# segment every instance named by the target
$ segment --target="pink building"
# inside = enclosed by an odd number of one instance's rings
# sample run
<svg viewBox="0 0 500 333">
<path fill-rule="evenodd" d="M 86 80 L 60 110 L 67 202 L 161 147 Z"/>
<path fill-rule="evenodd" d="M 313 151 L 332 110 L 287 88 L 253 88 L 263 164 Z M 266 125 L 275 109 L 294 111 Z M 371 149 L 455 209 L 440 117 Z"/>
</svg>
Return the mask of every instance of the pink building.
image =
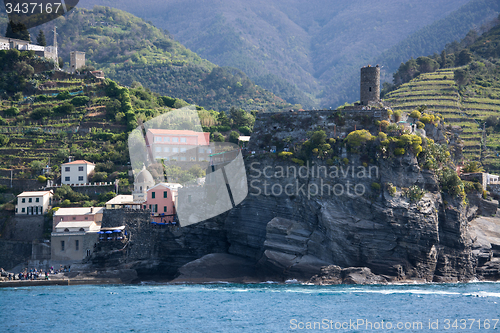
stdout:
<svg viewBox="0 0 500 333">
<path fill-rule="evenodd" d="M 159 159 L 192 162 L 209 160 L 209 156 L 212 152 L 212 148 L 209 146 L 210 142 L 210 133 L 202 132 L 198 132 L 190 130 L 177 130 L 155 129 L 149 129 L 146 133 L 148 145 L 155 159 Z"/>
<path fill-rule="evenodd" d="M 152 221 L 159 223 L 170 223 L 174 221 L 175 209 L 175 205 L 177 197 L 178 188 L 183 186 L 179 184 L 169 183 L 160 183 L 150 188 L 147 192 L 147 200 L 143 204 L 143 209 L 150 209 L 152 214 Z"/>
<path fill-rule="evenodd" d="M 53 231 L 55 231 L 56 226 L 61 222 L 89 222 L 93 221 L 99 226 L 100 226 L 102 219 L 104 207 L 77 207 L 73 208 L 60 208 L 54 213 L 53 218 Z"/>
</svg>

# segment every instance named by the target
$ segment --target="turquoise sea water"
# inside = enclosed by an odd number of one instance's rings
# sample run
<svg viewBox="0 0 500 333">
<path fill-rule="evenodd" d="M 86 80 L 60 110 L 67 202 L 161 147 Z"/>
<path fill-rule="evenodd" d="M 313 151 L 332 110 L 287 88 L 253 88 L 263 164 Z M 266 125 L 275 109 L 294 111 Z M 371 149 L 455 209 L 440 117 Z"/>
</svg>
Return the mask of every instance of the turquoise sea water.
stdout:
<svg viewBox="0 0 500 333">
<path fill-rule="evenodd" d="M 344 332 L 500 332 L 500 283 L 471 283 L 465 284 L 397 285 L 385 286 L 314 286 L 294 284 L 248 284 L 166 285 L 145 284 L 139 285 L 69 286 L 53 286 L 10 288 L 0 288 L 0 330 L 7 332 L 316 332 L 329 331 Z"/>
</svg>

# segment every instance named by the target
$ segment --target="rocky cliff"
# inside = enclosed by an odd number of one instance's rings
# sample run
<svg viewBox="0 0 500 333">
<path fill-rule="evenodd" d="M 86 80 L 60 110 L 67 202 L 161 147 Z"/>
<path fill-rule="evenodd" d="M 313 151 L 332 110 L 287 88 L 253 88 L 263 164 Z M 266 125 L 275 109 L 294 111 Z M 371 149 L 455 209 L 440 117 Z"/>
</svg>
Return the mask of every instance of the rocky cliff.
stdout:
<svg viewBox="0 0 500 333">
<path fill-rule="evenodd" d="M 245 164 L 248 176 L 249 194 L 243 202 L 228 212 L 210 220 L 184 228 L 170 227 L 155 229 L 148 221 L 148 212 L 141 217 L 131 212 L 104 214 L 103 223 L 110 226 L 126 224 L 132 238 L 124 248 L 97 252 L 93 259 L 93 268 L 118 267 L 137 270 L 139 277 L 154 276 L 169 279 L 177 277 L 176 282 L 202 280 L 205 272 L 208 280 L 245 281 L 245 276 L 260 280 L 309 279 L 315 283 L 377 283 L 412 279 L 422 281 L 469 281 L 477 276 L 493 279 L 498 278 L 498 251 L 500 223 L 495 218 L 481 223 L 474 219 L 481 214 L 491 216 L 496 210 L 498 202 L 485 200 L 472 193 L 466 205 L 462 199 L 442 193 L 438 178 L 434 172 L 422 168 L 413 153 L 384 159 L 373 152 L 363 153 L 346 149 L 345 145 L 337 144 L 335 148 L 339 158 L 333 163 L 313 157 L 304 166 L 269 151 L 275 149 L 293 152 L 314 130 L 321 129 L 341 143 L 343 136 L 355 129 L 366 128 L 377 134 L 376 120 L 388 119 L 385 109 L 369 112 L 335 113 L 331 111 L 258 115 Z M 437 142 L 445 142 L 444 127 L 426 126 L 426 133 Z M 408 195 L 412 188 L 422 189 L 421 195 L 416 199 Z"/>
</svg>

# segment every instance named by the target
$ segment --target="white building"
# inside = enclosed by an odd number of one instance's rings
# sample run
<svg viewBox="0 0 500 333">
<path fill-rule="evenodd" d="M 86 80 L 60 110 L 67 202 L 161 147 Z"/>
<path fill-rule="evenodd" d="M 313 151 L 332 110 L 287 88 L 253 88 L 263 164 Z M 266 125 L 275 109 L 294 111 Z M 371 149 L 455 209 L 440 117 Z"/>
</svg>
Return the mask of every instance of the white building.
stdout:
<svg viewBox="0 0 500 333">
<path fill-rule="evenodd" d="M 76 222 L 61 222 L 56 225 L 55 231 L 51 233 L 51 260 L 69 260 L 77 262 L 91 255 L 98 240 L 98 234 L 100 227 L 93 221 L 80 221 Z"/>
<path fill-rule="evenodd" d="M 16 214 L 21 215 L 38 215 L 45 214 L 48 210 L 52 203 L 53 191 L 31 191 L 23 192 L 17 196 Z"/>
<path fill-rule="evenodd" d="M 111 209 L 130 208 L 135 208 L 133 199 L 133 195 L 117 195 L 106 203 L 106 209 Z M 138 204 L 139 209 L 140 208 L 140 204 Z"/>
<path fill-rule="evenodd" d="M 70 208 L 60 208 L 54 212 L 53 217 L 53 231 L 59 223 L 64 222 L 72 223 L 83 222 L 95 222 L 100 227 L 103 215 L 104 207 L 72 207 Z"/>
<path fill-rule="evenodd" d="M 88 178 L 90 174 L 95 168 L 95 164 L 84 160 L 75 160 L 77 161 L 72 161 L 65 163 L 61 165 L 61 184 L 88 184 Z"/>
</svg>

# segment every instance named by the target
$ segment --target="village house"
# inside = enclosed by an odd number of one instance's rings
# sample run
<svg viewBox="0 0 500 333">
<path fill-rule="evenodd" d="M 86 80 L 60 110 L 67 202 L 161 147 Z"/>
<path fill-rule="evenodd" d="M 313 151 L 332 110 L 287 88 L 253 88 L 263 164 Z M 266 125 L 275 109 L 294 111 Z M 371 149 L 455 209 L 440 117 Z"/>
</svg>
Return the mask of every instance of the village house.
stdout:
<svg viewBox="0 0 500 333">
<path fill-rule="evenodd" d="M 210 143 L 210 133 L 191 131 L 193 130 L 178 130 L 156 129 L 149 129 L 146 134 L 147 139 L 155 159 L 163 159 L 167 161 L 172 160 L 184 162 L 209 161 L 209 156 L 212 152 L 212 148 L 208 146 Z"/>
<path fill-rule="evenodd" d="M 100 230 L 100 226 L 93 221 L 86 221 L 62 222 L 58 223 L 51 234 L 51 260 L 65 260 L 80 261 L 91 255 L 94 250 L 95 246 L 98 241 L 98 233 Z"/>
<path fill-rule="evenodd" d="M 89 177 L 95 167 L 95 164 L 84 160 L 79 160 L 71 161 L 70 161 L 61 165 L 61 184 L 87 184 L 89 181 Z"/>
<path fill-rule="evenodd" d="M 57 225 L 62 222 L 74 223 L 79 222 L 94 222 L 98 226 L 100 226 L 104 210 L 104 207 L 74 207 L 72 208 L 60 208 L 54 212 L 53 217 L 53 230 L 55 230 Z"/>
<path fill-rule="evenodd" d="M 15 211 L 17 215 L 41 215 L 46 213 L 51 205 L 52 205 L 53 191 L 27 191 L 23 192 L 17 196 L 17 203 Z"/>
<path fill-rule="evenodd" d="M 130 208 L 134 208 L 133 205 L 134 205 L 133 196 L 131 195 L 118 195 L 106 202 L 106 206 L 105 204 L 106 209 L 113 209 Z"/>
</svg>

